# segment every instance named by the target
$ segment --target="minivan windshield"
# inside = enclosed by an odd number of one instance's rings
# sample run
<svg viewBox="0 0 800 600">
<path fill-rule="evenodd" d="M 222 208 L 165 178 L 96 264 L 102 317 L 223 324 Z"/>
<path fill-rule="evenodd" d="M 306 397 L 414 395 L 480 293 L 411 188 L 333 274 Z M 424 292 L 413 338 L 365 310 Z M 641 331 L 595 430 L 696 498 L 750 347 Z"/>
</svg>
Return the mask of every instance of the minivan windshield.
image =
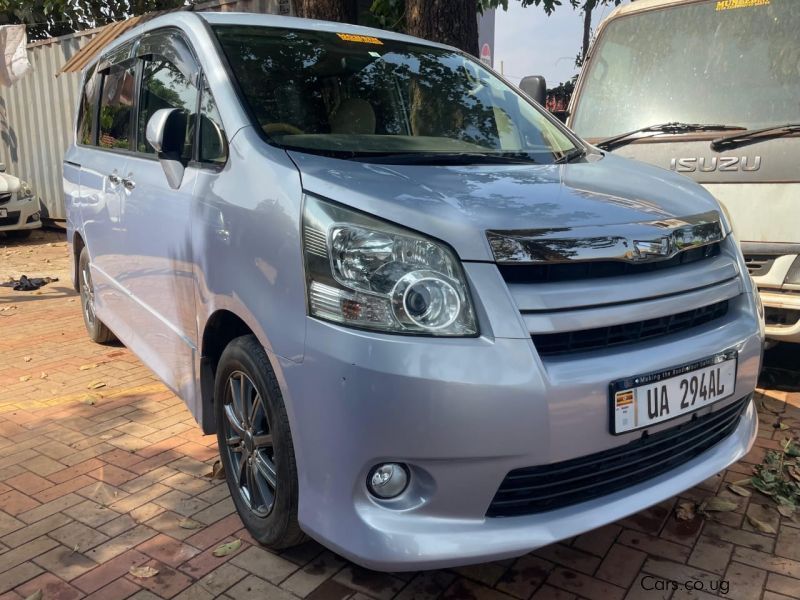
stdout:
<svg viewBox="0 0 800 600">
<path fill-rule="evenodd" d="M 798 121 L 800 114 L 800 54 L 797 41 L 800 28 L 800 0 L 708 0 L 633 13 L 610 21 L 600 35 L 589 62 L 574 110 L 572 128 L 584 138 L 606 137 L 659 123 L 673 122 L 733 125 L 751 129 Z"/>
<path fill-rule="evenodd" d="M 574 158 L 576 145 L 565 132 L 512 88 L 479 63 L 454 50 L 363 35 L 257 26 L 222 25 L 213 27 L 245 101 L 260 128 L 272 143 L 287 148 L 348 158 L 396 156 L 406 162 L 442 162 L 443 156 L 460 157 L 471 163 L 500 161 L 550 163 Z"/>
</svg>

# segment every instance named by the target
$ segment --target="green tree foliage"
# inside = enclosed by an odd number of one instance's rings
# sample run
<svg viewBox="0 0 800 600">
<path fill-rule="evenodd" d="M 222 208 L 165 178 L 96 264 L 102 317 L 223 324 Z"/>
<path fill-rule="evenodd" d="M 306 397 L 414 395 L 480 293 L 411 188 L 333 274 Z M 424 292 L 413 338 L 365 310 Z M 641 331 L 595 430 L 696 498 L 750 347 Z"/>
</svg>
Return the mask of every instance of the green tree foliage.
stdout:
<svg viewBox="0 0 800 600">
<path fill-rule="evenodd" d="M 102 26 L 111 22 L 154 11 L 175 8 L 185 4 L 185 0 L 109 0 L 105 1 L 91 0 L 0 0 L 0 24 L 25 24 L 29 40 L 35 40 L 67 34 L 85 29 Z"/>
</svg>

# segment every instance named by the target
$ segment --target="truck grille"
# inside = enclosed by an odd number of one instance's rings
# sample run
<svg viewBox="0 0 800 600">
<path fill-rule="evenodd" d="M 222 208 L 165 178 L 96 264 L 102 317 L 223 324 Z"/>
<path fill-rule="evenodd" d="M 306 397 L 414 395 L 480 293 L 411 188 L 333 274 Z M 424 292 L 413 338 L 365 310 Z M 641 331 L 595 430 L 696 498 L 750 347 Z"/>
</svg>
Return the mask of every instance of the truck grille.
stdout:
<svg viewBox="0 0 800 600">
<path fill-rule="evenodd" d="M 752 396 L 749 395 L 701 418 L 696 416 L 687 422 L 652 435 L 644 434 L 640 439 L 610 450 L 558 463 L 512 470 L 504 479 L 486 513 L 488 517 L 506 517 L 540 513 L 580 503 L 630 487 L 674 469 L 708 450 L 732 434 Z"/>
<path fill-rule="evenodd" d="M 767 274 L 770 270 L 777 256 L 773 255 L 761 255 L 751 254 L 744 256 L 746 266 L 751 276 L 758 276 Z"/>
<path fill-rule="evenodd" d="M 18 224 L 20 216 L 20 211 L 9 211 L 6 217 L 0 217 L 0 226 L 5 226 L 14 225 Z"/>
<path fill-rule="evenodd" d="M 696 262 L 720 254 L 720 244 L 716 242 L 702 247 L 686 250 L 667 260 L 643 263 L 635 263 L 620 261 L 596 261 L 541 264 L 499 264 L 498 268 L 504 280 L 508 283 L 543 283 L 580 280 L 640 274 L 671 268 Z"/>
<path fill-rule="evenodd" d="M 545 334 L 533 334 L 532 339 L 540 356 L 549 356 L 575 352 L 582 352 L 633 343 L 679 332 L 708 323 L 727 314 L 728 310 L 728 300 L 676 314 L 635 322 L 592 329 Z"/>
</svg>

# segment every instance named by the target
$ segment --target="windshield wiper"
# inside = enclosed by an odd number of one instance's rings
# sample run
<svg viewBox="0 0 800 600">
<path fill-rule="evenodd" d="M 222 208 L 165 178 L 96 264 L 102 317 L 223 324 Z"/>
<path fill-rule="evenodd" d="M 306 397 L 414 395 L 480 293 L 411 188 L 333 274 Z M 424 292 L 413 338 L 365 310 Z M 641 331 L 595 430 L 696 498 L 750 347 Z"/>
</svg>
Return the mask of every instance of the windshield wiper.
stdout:
<svg viewBox="0 0 800 600">
<path fill-rule="evenodd" d="M 775 138 L 780 137 L 793 133 L 800 132 L 800 123 L 786 123 L 788 124 L 778 125 L 760 129 L 748 130 L 741 133 L 714 139 L 711 143 L 711 149 L 719 151 L 734 148 Z"/>
<path fill-rule="evenodd" d="M 744 127 L 720 124 L 704 124 L 694 123 L 670 122 L 668 123 L 658 124 L 645 127 L 607 138 L 602 140 L 595 145 L 601 149 L 610 151 L 616 148 L 630 143 L 642 137 L 651 137 L 649 136 L 639 136 L 636 134 L 649 133 L 656 135 L 664 133 L 671 134 L 677 134 L 701 131 L 745 130 Z"/>
<path fill-rule="evenodd" d="M 582 158 L 587 154 L 587 149 L 580 147 L 575 147 L 567 152 L 559 158 L 554 161 L 556 164 L 569 163 L 575 160 Z"/>
<path fill-rule="evenodd" d="M 398 164 L 449 165 L 489 164 L 538 164 L 529 155 L 523 152 L 518 153 L 448 152 L 409 152 L 407 153 L 359 153 L 351 158 L 352 160 L 375 163 Z"/>
</svg>

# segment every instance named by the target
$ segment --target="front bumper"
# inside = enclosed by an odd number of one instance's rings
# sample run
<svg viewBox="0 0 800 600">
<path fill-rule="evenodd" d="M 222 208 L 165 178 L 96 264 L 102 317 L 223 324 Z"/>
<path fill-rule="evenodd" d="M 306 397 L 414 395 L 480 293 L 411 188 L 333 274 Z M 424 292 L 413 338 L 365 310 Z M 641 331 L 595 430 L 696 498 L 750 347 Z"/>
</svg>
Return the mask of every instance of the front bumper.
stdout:
<svg viewBox="0 0 800 600">
<path fill-rule="evenodd" d="M 800 289 L 792 290 L 787 289 L 782 292 L 771 290 L 767 288 L 762 288 L 760 293 L 763 304 L 768 313 L 768 319 L 765 329 L 767 338 L 777 341 L 793 343 L 800 343 Z"/>
<path fill-rule="evenodd" d="M 0 205 L 0 213 L 6 211 L 6 216 L 0 216 L 0 232 L 34 229 L 40 228 L 42 224 L 40 216 L 40 209 L 39 202 L 33 197 L 17 198 L 15 193 L 11 199 L 1 204 Z"/>
<path fill-rule="evenodd" d="M 503 479 L 510 470 L 571 459 L 625 444 L 639 438 L 641 431 L 613 437 L 608 431 L 608 383 L 612 380 L 688 362 L 736 347 L 739 361 L 735 394 L 724 405 L 753 392 L 760 365 L 762 340 L 751 294 L 742 294 L 746 299 L 722 321 L 653 342 L 541 361 L 530 338 L 431 339 L 366 333 L 308 319 L 305 360 L 300 364 L 281 359 L 277 369 L 293 432 L 300 488 L 299 521 L 308 534 L 357 563 L 373 569 L 402 571 L 446 567 L 511 557 L 603 525 L 671 497 L 726 468 L 749 450 L 757 430 L 757 416 L 751 402 L 734 433 L 711 449 L 663 475 L 597 499 L 539 514 L 504 518 L 486 518 L 486 511 Z M 378 501 L 366 491 L 366 475 L 375 464 L 390 461 L 407 463 L 411 472 L 411 484 L 401 496 L 391 501 Z M 649 429 L 655 433 L 691 419 L 685 416 Z"/>
</svg>

